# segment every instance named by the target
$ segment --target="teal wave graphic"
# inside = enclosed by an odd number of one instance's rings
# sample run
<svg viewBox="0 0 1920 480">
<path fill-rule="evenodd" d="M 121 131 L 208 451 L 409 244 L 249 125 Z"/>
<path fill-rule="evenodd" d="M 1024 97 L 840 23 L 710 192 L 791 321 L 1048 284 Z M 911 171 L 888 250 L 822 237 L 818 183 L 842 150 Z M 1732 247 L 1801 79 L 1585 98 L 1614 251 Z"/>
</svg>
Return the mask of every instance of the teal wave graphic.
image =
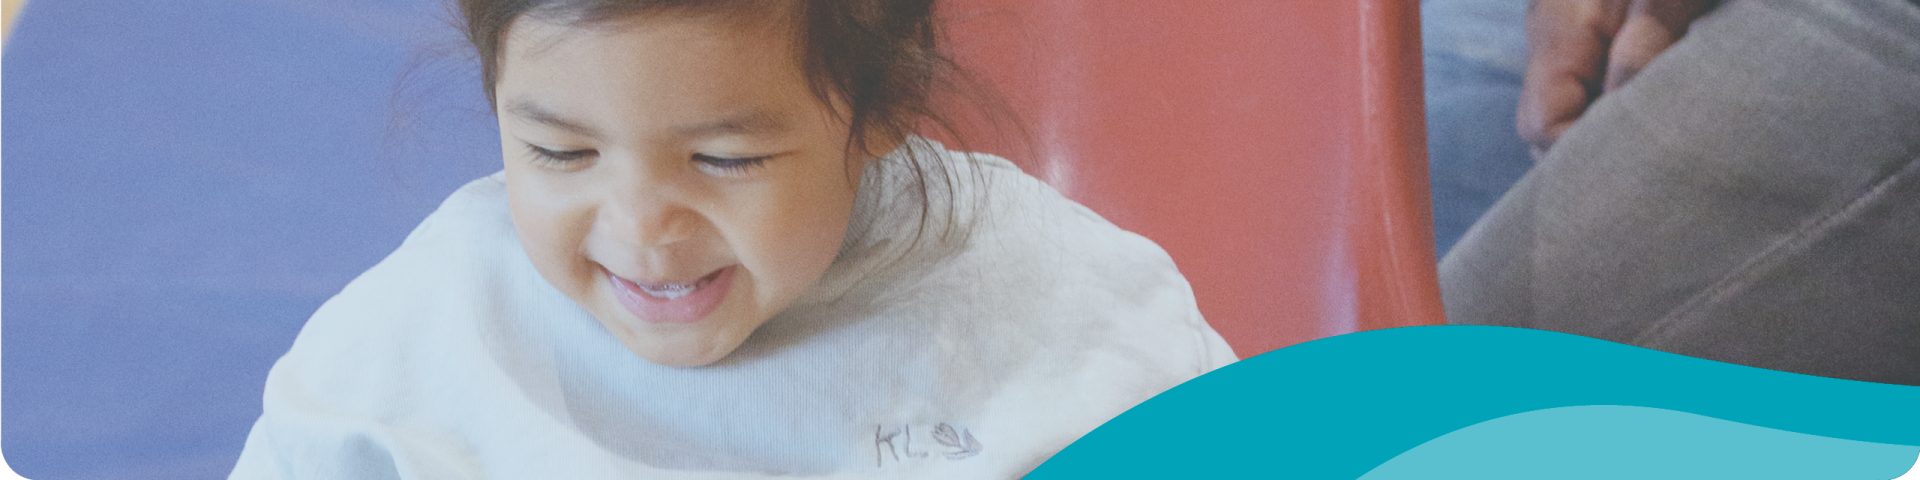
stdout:
<svg viewBox="0 0 1920 480">
<path fill-rule="evenodd" d="M 1854 441 L 1776 430 L 1663 409 L 1619 406 L 1580 406 L 1531 411 L 1487 421 L 1447 434 L 1407 451 L 1362 476 L 1360 480 L 1399 480 L 1449 478 L 1490 480 L 1575 479 L 1695 479 L 1704 478 L 1871 480 L 1889 480 L 1904 474 L 1920 456 L 1920 447 Z"/>
<path fill-rule="evenodd" d="M 1920 447 L 1920 388 L 1807 376 L 1708 361 L 1555 332 L 1486 326 L 1431 326 L 1361 332 L 1296 345 L 1251 358 L 1193 380 L 1145 402 L 1079 440 L 1035 470 L 1028 478 L 1357 478 L 1409 450 L 1454 431 L 1510 415 L 1560 407 L 1598 405 L 1647 407 L 1693 414 L 1775 430 L 1870 443 Z"/>
</svg>

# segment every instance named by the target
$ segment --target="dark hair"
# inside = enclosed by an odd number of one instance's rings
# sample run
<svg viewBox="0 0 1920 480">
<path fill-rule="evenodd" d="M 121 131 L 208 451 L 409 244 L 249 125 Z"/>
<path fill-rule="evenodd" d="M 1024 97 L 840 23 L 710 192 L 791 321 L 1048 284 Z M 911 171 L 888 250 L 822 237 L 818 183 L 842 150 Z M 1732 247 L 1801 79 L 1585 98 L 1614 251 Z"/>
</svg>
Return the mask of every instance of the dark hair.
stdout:
<svg viewBox="0 0 1920 480">
<path fill-rule="evenodd" d="M 997 134 L 1016 132 L 1032 154 L 1032 138 L 997 93 L 956 65 L 939 47 L 940 38 L 934 0 L 457 0 L 465 23 L 461 28 L 478 53 L 483 86 L 490 105 L 496 103 L 495 91 L 507 31 L 517 18 L 528 16 L 586 27 L 659 12 L 731 16 L 737 19 L 758 15 L 786 20 L 794 36 L 794 55 L 816 99 L 832 109 L 840 101 L 850 132 L 844 149 L 850 162 L 858 155 L 880 155 L 888 152 L 873 152 L 869 140 L 903 141 L 922 126 L 938 129 L 961 151 L 971 150 L 953 118 L 943 115 L 935 105 L 955 106 L 938 97 L 950 94 L 979 109 L 979 118 L 967 118 L 991 128 Z M 937 157 L 909 153 L 910 179 L 919 196 L 920 222 L 906 250 L 919 248 L 931 222 L 939 228 L 937 237 L 950 247 L 964 243 L 970 227 L 956 215 L 965 204 L 980 205 L 984 197 L 959 198 L 953 170 Z M 934 196 L 933 183 L 945 187 L 945 222 L 936 222 L 930 199 Z M 969 169 L 976 184 L 987 181 L 977 169 Z"/>
<path fill-rule="evenodd" d="M 795 35 L 796 58 L 816 98 L 831 108 L 833 98 L 845 102 L 849 129 L 848 152 L 883 153 L 870 151 L 869 138 L 903 139 L 928 120 L 952 132 L 951 122 L 936 113 L 931 105 L 933 93 L 958 67 L 939 50 L 932 0 L 458 0 L 465 20 L 463 30 L 478 52 L 484 90 L 490 103 L 495 102 L 494 93 L 508 27 L 523 15 L 588 25 L 653 13 L 673 11 L 734 15 L 788 12 Z"/>
</svg>

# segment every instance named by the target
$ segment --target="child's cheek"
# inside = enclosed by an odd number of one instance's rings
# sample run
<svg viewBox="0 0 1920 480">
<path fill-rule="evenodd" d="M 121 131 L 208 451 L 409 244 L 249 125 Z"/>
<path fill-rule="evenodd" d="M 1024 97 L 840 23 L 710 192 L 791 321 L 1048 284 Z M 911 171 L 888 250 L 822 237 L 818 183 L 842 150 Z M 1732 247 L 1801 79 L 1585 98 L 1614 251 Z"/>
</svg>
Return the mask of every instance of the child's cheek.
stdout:
<svg viewBox="0 0 1920 480">
<path fill-rule="evenodd" d="M 784 195 L 785 201 L 771 203 L 759 216 L 758 234 L 754 235 L 762 270 L 759 291 L 755 292 L 762 304 L 780 309 L 818 281 L 834 260 L 844 240 L 854 201 L 854 190 L 836 185 L 813 182 L 806 185 L 795 185 Z"/>
<path fill-rule="evenodd" d="M 576 195 L 566 195 L 541 185 L 534 179 L 514 179 L 513 170 L 509 169 L 509 197 L 514 226 L 526 253 L 538 272 L 554 287 L 577 302 L 587 304 L 598 276 L 598 268 L 580 251 L 586 236 L 592 227 L 592 207 L 580 203 Z"/>
</svg>

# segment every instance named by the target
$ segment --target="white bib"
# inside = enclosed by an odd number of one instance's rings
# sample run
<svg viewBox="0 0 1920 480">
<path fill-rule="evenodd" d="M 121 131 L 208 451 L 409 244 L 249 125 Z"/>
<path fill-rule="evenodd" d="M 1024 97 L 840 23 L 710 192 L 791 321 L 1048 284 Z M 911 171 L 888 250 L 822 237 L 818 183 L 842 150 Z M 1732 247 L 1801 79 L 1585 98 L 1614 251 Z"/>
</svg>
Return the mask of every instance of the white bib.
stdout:
<svg viewBox="0 0 1920 480">
<path fill-rule="evenodd" d="M 262 414 L 231 478 L 567 478 L 757 478 L 786 475 L 844 478 L 1013 478 L 1023 474 L 1103 422 L 1165 389 L 1235 360 L 1230 349 L 1199 315 L 1187 284 L 1166 254 L 1149 240 L 1118 228 L 995 156 L 950 151 L 917 137 L 904 148 L 867 166 L 843 251 L 821 281 L 727 357 L 707 367 L 680 368 L 652 365 L 624 349 L 597 321 L 538 276 L 515 238 L 501 174 L 474 181 L 454 194 L 393 253 L 321 307 L 268 377 Z M 912 172 L 926 171 L 926 210 Z"/>
</svg>

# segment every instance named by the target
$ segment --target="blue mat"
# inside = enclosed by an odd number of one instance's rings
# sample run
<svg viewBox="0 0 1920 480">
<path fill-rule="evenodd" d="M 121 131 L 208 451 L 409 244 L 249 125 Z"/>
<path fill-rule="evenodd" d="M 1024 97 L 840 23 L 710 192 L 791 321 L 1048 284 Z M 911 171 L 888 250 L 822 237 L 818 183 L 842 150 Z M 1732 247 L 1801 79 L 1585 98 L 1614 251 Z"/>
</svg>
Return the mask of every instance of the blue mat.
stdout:
<svg viewBox="0 0 1920 480">
<path fill-rule="evenodd" d="M 26 4 L 4 53 L 4 97 L 3 250 L 4 288 L 0 447 L 13 470 L 29 478 L 222 478 L 237 458 L 251 422 L 259 415 L 261 389 L 268 370 L 319 304 L 396 247 L 412 227 L 458 185 L 498 169 L 498 137 L 451 15 L 437 0 L 368 1 L 210 0 L 167 1 L 47 0 Z"/>
</svg>

